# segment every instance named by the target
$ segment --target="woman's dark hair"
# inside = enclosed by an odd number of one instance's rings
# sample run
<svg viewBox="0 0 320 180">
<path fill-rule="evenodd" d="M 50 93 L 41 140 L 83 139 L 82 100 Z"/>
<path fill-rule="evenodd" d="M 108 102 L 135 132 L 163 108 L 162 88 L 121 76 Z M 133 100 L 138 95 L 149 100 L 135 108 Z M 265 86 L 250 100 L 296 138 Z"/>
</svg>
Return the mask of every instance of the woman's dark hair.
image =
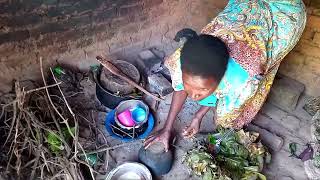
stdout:
<svg viewBox="0 0 320 180">
<path fill-rule="evenodd" d="M 229 57 L 228 49 L 224 42 L 218 38 L 210 35 L 201 34 L 201 35 L 190 38 L 184 45 L 181 51 L 181 58 L 180 56 L 181 64 L 181 70 L 190 73 L 194 75 L 205 77 L 211 77 L 215 78 L 219 83 L 222 78 L 226 70 Z"/>
</svg>

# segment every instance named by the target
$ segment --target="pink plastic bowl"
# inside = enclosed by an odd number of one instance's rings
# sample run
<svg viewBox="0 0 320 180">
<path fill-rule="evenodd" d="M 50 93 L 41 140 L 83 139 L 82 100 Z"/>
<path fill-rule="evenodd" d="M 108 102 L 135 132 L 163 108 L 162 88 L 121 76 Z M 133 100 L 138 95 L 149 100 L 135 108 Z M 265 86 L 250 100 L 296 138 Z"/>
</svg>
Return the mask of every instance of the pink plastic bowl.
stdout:
<svg viewBox="0 0 320 180">
<path fill-rule="evenodd" d="M 132 117 L 130 110 L 126 109 L 128 110 L 122 111 L 124 112 L 119 113 L 117 117 L 120 123 L 125 126 L 128 127 L 133 127 L 135 124 L 135 122 Z"/>
</svg>

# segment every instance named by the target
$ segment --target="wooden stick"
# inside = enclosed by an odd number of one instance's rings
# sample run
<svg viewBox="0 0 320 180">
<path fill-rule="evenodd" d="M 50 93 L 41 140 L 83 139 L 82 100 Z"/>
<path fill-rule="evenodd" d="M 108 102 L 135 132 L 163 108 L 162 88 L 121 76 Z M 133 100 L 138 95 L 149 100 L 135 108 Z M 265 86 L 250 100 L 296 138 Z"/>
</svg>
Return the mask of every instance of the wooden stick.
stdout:
<svg viewBox="0 0 320 180">
<path fill-rule="evenodd" d="M 104 58 L 101 56 L 97 56 L 96 59 L 108 70 L 113 74 L 119 77 L 130 84 L 131 85 L 140 90 L 144 93 L 150 96 L 156 100 L 160 101 L 164 100 L 156 96 L 149 92 L 145 89 L 129 78 L 115 66 L 108 60 Z"/>
<path fill-rule="evenodd" d="M 142 140 L 136 140 L 138 141 L 133 141 L 125 143 L 120 144 L 113 146 L 109 147 L 111 146 L 104 146 L 96 150 L 89 152 L 85 152 L 86 155 L 87 153 L 87 155 L 91 154 L 98 153 L 111 150 L 116 149 L 122 147 L 128 146 L 130 145 L 134 145 L 141 144 L 142 142 Z M 84 153 L 81 153 L 77 155 L 82 156 L 84 155 Z"/>
<path fill-rule="evenodd" d="M 44 86 L 45 87 L 40 87 L 35 89 L 31 89 L 31 90 L 25 92 L 26 94 L 30 93 L 44 89 L 57 86 L 58 85 L 62 83 L 60 82 L 58 82 L 58 83 L 50 85 Z"/>
</svg>

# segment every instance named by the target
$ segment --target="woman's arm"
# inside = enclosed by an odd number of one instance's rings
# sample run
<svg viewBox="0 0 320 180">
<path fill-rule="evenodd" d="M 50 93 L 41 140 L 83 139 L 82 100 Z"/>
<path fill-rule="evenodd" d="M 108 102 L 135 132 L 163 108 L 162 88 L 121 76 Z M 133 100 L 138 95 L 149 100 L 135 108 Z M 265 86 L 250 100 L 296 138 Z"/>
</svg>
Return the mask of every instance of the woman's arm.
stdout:
<svg viewBox="0 0 320 180">
<path fill-rule="evenodd" d="M 187 93 L 184 91 L 174 91 L 170 108 L 169 113 L 167 117 L 167 120 L 165 124 L 164 129 L 169 130 L 171 131 L 173 126 L 174 120 L 175 122 L 176 117 L 181 110 L 185 101 L 187 97 Z"/>
<path fill-rule="evenodd" d="M 187 97 L 187 93 L 184 91 L 174 91 L 171 104 L 169 113 L 167 117 L 167 121 L 166 122 L 164 128 L 159 131 L 154 135 L 150 135 L 145 141 L 144 144 L 145 148 L 147 148 L 151 145 L 157 142 L 159 142 L 163 143 L 166 150 L 167 151 L 168 151 L 171 138 L 172 130 L 174 121 L 175 121 L 177 115 L 181 110 L 184 103 Z"/>
<path fill-rule="evenodd" d="M 201 106 L 200 108 L 195 115 L 195 118 L 200 119 L 202 120 L 204 116 L 212 107 L 206 106 Z"/>
</svg>

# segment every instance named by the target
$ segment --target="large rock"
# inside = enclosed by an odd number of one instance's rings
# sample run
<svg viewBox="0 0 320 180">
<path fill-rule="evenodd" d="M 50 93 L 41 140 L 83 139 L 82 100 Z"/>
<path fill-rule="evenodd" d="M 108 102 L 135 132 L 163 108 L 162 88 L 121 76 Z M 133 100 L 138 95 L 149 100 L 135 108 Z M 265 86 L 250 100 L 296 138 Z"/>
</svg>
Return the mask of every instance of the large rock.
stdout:
<svg viewBox="0 0 320 180">
<path fill-rule="evenodd" d="M 305 88 L 304 84 L 301 83 L 295 80 L 285 76 L 281 75 L 277 75 L 275 79 L 275 81 L 271 89 L 269 96 L 268 101 L 278 107 L 286 111 L 291 111 L 295 110 L 298 100 Z"/>
<path fill-rule="evenodd" d="M 163 67 L 162 59 L 155 54 L 150 50 L 145 50 L 141 52 L 140 52 L 136 61 L 137 66 L 140 71 L 144 76 L 148 76 L 158 72 L 162 70 L 163 69 L 162 65 Z"/>
<path fill-rule="evenodd" d="M 154 73 L 156 74 L 149 75 L 148 78 L 148 88 L 151 92 L 156 93 L 157 93 L 162 97 L 163 97 L 173 92 L 174 91 L 170 82 L 160 73 Z"/>
</svg>

